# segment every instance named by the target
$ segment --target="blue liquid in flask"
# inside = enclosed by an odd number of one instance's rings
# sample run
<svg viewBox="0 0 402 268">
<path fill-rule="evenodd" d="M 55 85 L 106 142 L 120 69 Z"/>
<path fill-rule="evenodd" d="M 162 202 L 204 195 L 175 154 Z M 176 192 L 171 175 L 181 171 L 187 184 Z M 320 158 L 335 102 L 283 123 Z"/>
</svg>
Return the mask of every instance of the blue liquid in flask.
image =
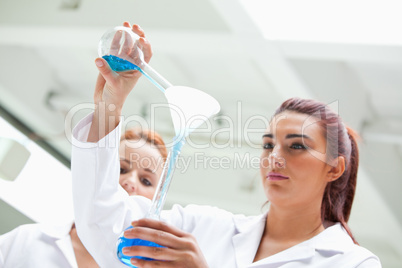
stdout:
<svg viewBox="0 0 402 268">
<path fill-rule="evenodd" d="M 137 70 L 141 71 L 141 69 L 136 65 L 128 61 L 113 55 L 106 55 L 101 58 L 103 58 L 107 61 L 112 70 L 119 72 L 122 71 L 133 70 Z"/>
<path fill-rule="evenodd" d="M 163 92 L 165 92 L 165 89 L 150 76 L 146 73 L 138 66 L 126 60 L 116 56 L 112 55 L 106 55 L 101 57 L 106 60 L 108 63 L 111 69 L 117 72 L 120 72 L 132 70 L 138 70 Z"/>
<path fill-rule="evenodd" d="M 137 246 L 161 247 L 165 247 L 160 245 L 153 242 L 136 238 L 137 239 L 129 239 L 124 237 L 123 232 L 119 238 L 117 242 L 117 255 L 121 262 L 130 267 L 138 268 L 135 266 L 130 262 L 131 258 L 136 258 L 146 260 L 154 260 L 154 259 L 146 257 L 138 256 L 130 256 L 124 255 L 122 251 L 124 247 Z M 133 228 L 132 226 L 129 227 L 124 230 L 127 230 Z"/>
</svg>

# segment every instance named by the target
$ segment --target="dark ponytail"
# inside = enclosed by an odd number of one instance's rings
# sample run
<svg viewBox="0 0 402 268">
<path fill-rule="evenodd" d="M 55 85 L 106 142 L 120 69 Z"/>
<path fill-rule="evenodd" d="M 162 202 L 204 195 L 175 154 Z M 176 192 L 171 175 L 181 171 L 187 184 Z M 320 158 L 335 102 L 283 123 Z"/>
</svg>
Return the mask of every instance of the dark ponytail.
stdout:
<svg viewBox="0 0 402 268">
<path fill-rule="evenodd" d="M 351 237 L 355 244 L 358 244 L 353 235 L 350 228 L 347 223 L 349 219 L 356 188 L 358 167 L 359 163 L 359 153 L 356 140 L 357 136 L 355 132 L 349 128 L 347 128 L 347 136 L 350 142 L 350 156 L 346 163 L 346 168 L 344 174 L 336 180 L 327 184 L 324 194 L 321 211 L 322 211 L 322 219 L 335 222 L 340 222 L 341 224 Z"/>
</svg>

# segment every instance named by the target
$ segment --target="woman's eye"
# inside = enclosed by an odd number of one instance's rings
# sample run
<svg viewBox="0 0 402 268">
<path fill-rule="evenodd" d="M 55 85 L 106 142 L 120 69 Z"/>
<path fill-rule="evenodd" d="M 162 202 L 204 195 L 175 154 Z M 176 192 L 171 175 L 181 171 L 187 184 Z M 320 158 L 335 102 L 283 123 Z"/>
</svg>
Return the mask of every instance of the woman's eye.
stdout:
<svg viewBox="0 0 402 268">
<path fill-rule="evenodd" d="M 125 174 L 127 171 L 125 169 L 121 168 L 120 169 L 120 174 Z"/>
<path fill-rule="evenodd" d="M 267 144 L 263 144 L 263 149 L 273 149 L 274 147 L 275 146 L 271 143 L 265 143 Z"/>
<path fill-rule="evenodd" d="M 146 186 L 152 186 L 151 182 L 147 179 L 145 178 L 140 178 L 141 183 Z"/>
<path fill-rule="evenodd" d="M 306 149 L 306 146 L 302 144 L 296 143 L 294 145 L 293 143 L 290 147 L 293 149 L 299 150 L 302 149 Z"/>
</svg>

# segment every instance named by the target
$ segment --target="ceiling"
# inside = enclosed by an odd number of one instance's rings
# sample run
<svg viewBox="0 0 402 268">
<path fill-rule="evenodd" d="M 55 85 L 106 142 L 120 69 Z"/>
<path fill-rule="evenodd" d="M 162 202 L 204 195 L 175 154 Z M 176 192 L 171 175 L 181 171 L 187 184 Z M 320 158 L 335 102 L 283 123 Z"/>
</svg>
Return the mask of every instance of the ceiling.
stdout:
<svg viewBox="0 0 402 268">
<path fill-rule="evenodd" d="M 92 95 L 97 73 L 94 60 L 97 56 L 97 43 L 105 30 L 128 21 L 141 25 L 152 44 L 154 55 L 149 64 L 173 84 L 198 88 L 214 96 L 221 103 L 221 113 L 210 120 L 210 131 L 206 125 L 191 135 L 182 153 L 182 168 L 178 168 L 168 196 L 168 205 L 177 202 L 182 204 L 193 203 L 215 205 L 237 213 L 253 214 L 260 213 L 265 200 L 260 181 L 257 161 L 260 153 L 260 137 L 273 111 L 286 99 L 294 96 L 318 99 L 336 108 L 346 123 L 356 129 L 360 135 L 361 164 L 357 193 L 350 223 L 359 243 L 380 256 L 384 267 L 400 267 L 402 262 L 402 203 L 400 199 L 402 164 L 402 44 L 314 42 L 266 39 L 240 0 L 199 1 L 177 0 L 164 1 L 104 0 L 0 0 L 0 105 L 36 133 L 35 139 L 45 141 L 68 161 L 70 156 L 69 128 L 91 110 Z M 137 122 L 131 115 L 142 115 L 168 142 L 174 133 L 167 111 L 153 109 L 152 104 L 165 102 L 164 98 L 157 88 L 143 77 L 128 100 L 123 112 L 130 125 Z M 212 162 L 217 159 L 228 159 L 228 164 L 219 167 Z"/>
</svg>

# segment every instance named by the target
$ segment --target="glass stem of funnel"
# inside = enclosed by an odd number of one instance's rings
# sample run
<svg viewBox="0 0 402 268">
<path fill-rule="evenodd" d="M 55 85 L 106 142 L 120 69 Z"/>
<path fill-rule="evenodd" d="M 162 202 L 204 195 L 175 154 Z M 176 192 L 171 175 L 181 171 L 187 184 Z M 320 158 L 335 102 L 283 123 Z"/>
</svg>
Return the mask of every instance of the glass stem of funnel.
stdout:
<svg viewBox="0 0 402 268">
<path fill-rule="evenodd" d="M 167 157 L 161 177 L 158 184 L 157 190 L 153 198 L 151 207 L 146 216 L 148 218 L 159 220 L 160 214 L 165 202 L 167 194 L 172 178 L 175 168 L 178 157 L 180 155 L 181 149 L 185 142 L 184 136 L 180 138 L 175 137 L 173 141 L 174 144 L 169 153 Z"/>
<path fill-rule="evenodd" d="M 140 69 L 141 69 L 141 71 L 144 75 L 146 77 L 163 92 L 165 92 L 167 88 L 171 87 L 173 85 L 169 82 L 152 68 L 152 67 L 145 63 L 143 63 Z"/>
</svg>

